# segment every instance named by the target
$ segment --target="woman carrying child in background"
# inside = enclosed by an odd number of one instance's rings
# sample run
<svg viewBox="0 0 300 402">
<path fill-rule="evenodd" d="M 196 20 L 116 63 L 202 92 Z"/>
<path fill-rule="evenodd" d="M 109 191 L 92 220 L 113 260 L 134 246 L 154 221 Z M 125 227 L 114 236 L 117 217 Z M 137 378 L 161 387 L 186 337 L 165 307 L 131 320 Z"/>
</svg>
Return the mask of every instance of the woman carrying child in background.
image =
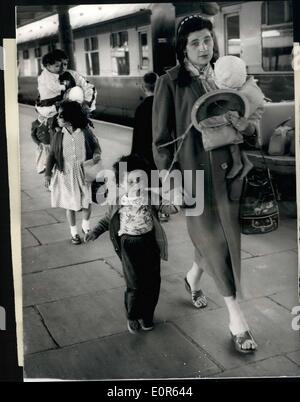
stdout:
<svg viewBox="0 0 300 402">
<path fill-rule="evenodd" d="M 31 136 L 33 140 L 39 147 L 37 161 L 37 172 L 42 174 L 45 170 L 46 160 L 48 155 L 52 133 L 55 128 L 57 112 L 59 105 L 63 99 L 68 99 L 69 91 L 76 86 L 82 94 L 78 97 L 71 99 L 80 102 L 84 111 L 88 117 L 95 108 L 97 92 L 94 86 L 86 81 L 84 77 L 72 70 L 67 70 L 68 60 L 66 53 L 63 50 L 57 49 L 43 56 L 42 63 L 44 68 L 38 79 L 38 88 L 39 96 L 35 106 L 38 113 L 38 118 L 32 124 Z"/>
</svg>

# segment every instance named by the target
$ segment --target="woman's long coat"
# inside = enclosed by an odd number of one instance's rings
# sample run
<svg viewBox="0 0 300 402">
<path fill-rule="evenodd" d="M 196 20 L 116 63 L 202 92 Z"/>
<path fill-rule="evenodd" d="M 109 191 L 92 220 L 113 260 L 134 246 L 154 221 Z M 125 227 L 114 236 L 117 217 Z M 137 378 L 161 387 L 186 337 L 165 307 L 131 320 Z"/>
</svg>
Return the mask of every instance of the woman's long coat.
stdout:
<svg viewBox="0 0 300 402">
<path fill-rule="evenodd" d="M 241 262 L 240 247 L 239 202 L 230 201 L 228 195 L 228 184 L 225 176 L 231 166 L 231 156 L 228 146 L 209 152 L 205 152 L 202 145 L 201 134 L 193 127 L 190 131 L 185 139 L 178 155 L 177 160 L 182 173 L 186 170 L 194 171 L 199 170 L 204 170 L 204 212 L 199 216 L 187 216 L 187 226 L 192 241 L 195 247 L 196 261 L 199 254 L 205 259 L 205 266 L 201 265 L 214 279 L 221 294 L 225 297 L 235 295 L 237 291 L 240 292 L 240 282 Z M 173 161 L 175 145 L 157 148 L 161 145 L 183 134 L 191 122 L 191 111 L 195 101 L 206 92 L 198 78 L 192 78 L 192 83 L 185 87 L 179 87 L 177 81 L 179 65 L 170 70 L 158 80 L 155 93 L 153 109 L 153 149 L 155 162 L 159 169 L 168 169 Z M 192 184 L 189 180 L 185 180 L 185 190 L 190 194 L 196 195 Z"/>
</svg>

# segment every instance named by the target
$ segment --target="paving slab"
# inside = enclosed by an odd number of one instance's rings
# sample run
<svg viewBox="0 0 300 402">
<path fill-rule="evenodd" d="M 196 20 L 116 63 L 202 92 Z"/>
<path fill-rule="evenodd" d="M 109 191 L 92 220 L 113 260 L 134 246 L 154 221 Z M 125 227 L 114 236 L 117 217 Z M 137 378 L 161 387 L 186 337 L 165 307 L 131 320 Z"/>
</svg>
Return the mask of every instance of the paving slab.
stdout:
<svg viewBox="0 0 300 402">
<path fill-rule="evenodd" d="M 296 234 L 297 230 L 297 220 L 296 218 L 292 219 L 284 218 L 280 220 L 280 225 L 283 226 L 287 227 L 295 231 Z"/>
<path fill-rule="evenodd" d="M 66 213 L 64 209 L 60 208 L 50 208 L 46 210 L 48 214 L 55 218 L 58 222 L 65 222 L 67 221 L 66 217 Z M 97 217 L 98 219 L 103 216 L 104 216 L 108 208 L 107 206 L 103 206 L 93 203 L 92 206 L 92 213 L 91 218 Z M 81 218 L 80 212 L 77 216 L 78 216 L 78 222 L 80 222 Z"/>
<path fill-rule="evenodd" d="M 123 272 L 122 265 L 120 258 L 115 254 L 114 256 L 108 257 L 104 259 L 107 264 L 108 264 L 122 276 L 123 276 Z"/>
<path fill-rule="evenodd" d="M 168 261 L 161 261 L 161 276 L 164 277 L 176 273 L 180 273 L 184 274 L 191 267 L 193 262 L 194 250 L 192 244 L 189 239 L 181 243 L 169 245 L 168 251 L 169 255 Z M 115 268 L 121 273 L 122 271 L 122 266 L 119 256 L 115 255 L 111 257 L 105 257 L 105 260 Z"/>
<path fill-rule="evenodd" d="M 107 290 L 96 293 L 67 298 L 54 302 L 38 305 L 39 310 L 44 319 L 47 326 L 60 346 L 70 345 L 101 337 L 107 336 L 121 332 L 126 328 L 126 320 L 124 308 L 124 289 L 120 288 L 117 289 Z"/>
<path fill-rule="evenodd" d="M 145 378 L 149 379 L 160 378 L 187 378 L 208 377 L 220 371 L 218 367 L 210 360 L 209 356 L 188 340 L 175 328 L 170 324 L 160 324 L 151 332 L 132 335 L 127 332 L 109 337 L 54 351 L 46 352 L 27 357 L 25 368 L 28 378 L 92 379 L 138 379 Z"/>
<path fill-rule="evenodd" d="M 23 268 L 23 274 L 48 270 L 54 268 L 73 265 L 80 263 L 89 262 L 103 258 L 114 256 L 115 252 L 110 241 L 108 233 L 106 233 L 101 236 L 101 241 L 97 240 L 93 242 L 89 242 L 88 244 L 74 245 L 68 240 L 37 247 L 29 247 L 24 249 L 22 254 Z"/>
<path fill-rule="evenodd" d="M 269 298 L 285 308 L 289 311 L 291 312 L 294 306 L 298 306 L 299 304 L 297 288 L 295 285 L 289 288 L 285 289 L 285 290 L 272 295 L 268 296 Z M 295 283 L 297 283 L 297 280 L 295 280 Z"/>
<path fill-rule="evenodd" d="M 23 248 L 30 247 L 38 246 L 40 244 L 36 238 L 26 229 L 22 229 L 21 232 L 21 236 L 22 246 Z"/>
<path fill-rule="evenodd" d="M 259 235 L 242 235 L 242 239 L 241 248 L 245 251 L 255 256 L 266 255 L 292 249 L 297 248 L 297 235 L 295 230 L 290 228 L 285 225 L 280 225 L 278 229 L 272 232 Z"/>
<path fill-rule="evenodd" d="M 162 267 L 162 275 L 168 275 L 176 272 L 179 273 L 186 273 L 191 267 L 194 260 L 194 248 L 190 240 L 186 239 L 187 240 L 177 243 L 169 244 L 168 255 L 168 261 L 164 261 Z"/>
<path fill-rule="evenodd" d="M 266 298 L 262 298 L 242 303 L 242 308 L 258 343 L 259 347 L 256 353 L 252 355 L 242 355 L 234 350 L 231 340 L 228 327 L 228 312 L 224 309 L 220 309 L 204 311 L 201 315 L 177 319 L 176 324 L 201 347 L 207 351 L 216 361 L 226 369 L 244 366 L 250 363 L 284 353 L 291 352 L 298 350 L 300 345 L 299 335 L 291 329 L 291 315 L 286 309 L 278 305 Z"/>
<path fill-rule="evenodd" d="M 30 197 L 32 199 L 49 198 L 47 199 L 51 200 L 51 193 L 44 185 L 44 176 L 42 173 L 41 175 L 37 175 L 37 179 L 35 182 L 35 186 L 33 186 L 24 190 Z"/>
<path fill-rule="evenodd" d="M 245 365 L 236 369 L 230 370 L 225 371 L 219 374 L 213 377 L 224 377 L 228 378 L 239 377 L 270 377 L 293 376 L 300 376 L 300 367 L 283 356 L 277 356 L 262 361 L 251 364 Z"/>
<path fill-rule="evenodd" d="M 68 224 L 65 222 L 63 223 L 57 223 L 50 225 L 44 225 L 33 228 L 31 228 L 31 232 L 35 235 L 35 237 L 39 239 L 40 243 L 45 245 L 46 244 L 55 243 L 60 241 L 65 240 L 70 238 L 70 229 Z M 95 226 L 99 219 L 99 218 L 95 217 L 90 220 L 91 227 Z M 77 226 L 80 234 L 82 237 L 81 228 L 81 218 L 78 217 Z"/>
<path fill-rule="evenodd" d="M 27 192 L 26 192 L 22 190 L 21 191 L 21 201 L 22 203 L 26 201 L 30 201 L 32 199 Z"/>
<path fill-rule="evenodd" d="M 23 212 L 37 211 L 49 208 L 51 207 L 51 202 L 50 195 L 46 194 L 48 195 L 41 196 L 38 198 L 27 199 L 23 200 L 21 205 L 22 211 Z"/>
<path fill-rule="evenodd" d="M 293 352 L 287 355 L 288 358 L 294 362 L 300 367 L 300 350 Z"/>
<path fill-rule="evenodd" d="M 30 307 L 24 309 L 23 313 L 24 333 L 24 355 L 28 354 L 40 352 L 45 350 L 54 349 L 57 347 L 47 331 L 38 312 L 34 308 Z"/>
<path fill-rule="evenodd" d="M 244 259 L 253 258 L 253 255 L 241 249 L 241 257 L 242 261 Z"/>
<path fill-rule="evenodd" d="M 23 302 L 24 306 L 35 305 L 58 300 L 69 297 L 96 292 L 106 289 L 116 288 L 124 285 L 124 279 L 115 271 L 109 266 L 102 261 L 97 261 L 89 263 L 80 264 L 73 266 L 25 275 L 23 279 Z"/>
<path fill-rule="evenodd" d="M 292 251 L 287 251 L 250 259 L 246 259 L 242 261 L 242 282 L 244 285 L 244 295 L 246 299 L 274 294 L 275 293 L 289 290 L 294 287 L 296 293 L 297 283 L 297 255 Z"/>
<path fill-rule="evenodd" d="M 183 212 L 181 210 L 181 212 L 177 214 L 171 215 L 169 221 L 167 222 L 163 222 L 162 225 L 166 233 L 168 240 L 168 242 L 171 246 L 171 244 L 176 244 L 183 241 L 185 241 L 190 238 L 189 237 L 186 225 L 186 218 Z"/>
<path fill-rule="evenodd" d="M 193 314 L 201 314 L 205 310 L 215 309 L 220 307 L 215 303 L 212 299 L 208 298 L 208 304 L 206 308 L 202 309 L 198 309 L 193 306 L 191 302 L 191 296 L 186 290 L 184 286 L 183 278 L 177 274 L 173 274 L 162 278 L 161 289 L 158 305 L 156 309 L 155 316 L 157 321 L 175 321 L 177 318 Z"/>
<path fill-rule="evenodd" d="M 285 253 L 281 253 L 271 256 L 256 257 L 242 260 L 242 286 L 245 300 L 260 297 L 268 294 L 272 295 L 276 292 L 282 292 L 282 298 L 286 295 L 287 299 L 297 292 L 294 279 L 297 269 L 296 262 L 297 258 L 294 252 L 290 252 Z M 165 279 L 170 276 L 173 277 L 177 273 L 182 279 L 182 284 L 178 283 L 178 287 L 175 293 L 184 289 L 183 280 L 189 267 L 192 263 L 193 249 L 189 241 L 188 242 L 169 246 L 170 257 L 168 262 L 163 261 L 161 268 L 161 276 Z M 219 293 L 212 278 L 208 275 L 204 273 L 201 279 L 201 288 L 207 297 L 212 300 L 219 306 L 224 306 L 224 299 Z M 121 262 L 117 256 L 106 258 L 106 261 L 122 274 L 122 267 Z M 285 269 L 290 271 L 284 271 L 281 267 L 287 265 Z M 272 276 L 272 281 L 269 280 Z"/>
<path fill-rule="evenodd" d="M 177 278 L 176 280 L 177 284 L 172 295 L 170 295 L 170 301 L 172 305 L 173 299 L 179 292 L 184 303 L 188 303 L 193 310 L 194 308 L 189 301 L 189 296 L 185 289 L 184 282 L 184 278 L 186 274 L 186 271 L 182 272 L 177 272 L 163 260 L 161 268 L 162 288 L 165 288 L 164 284 L 168 282 L 169 277 L 172 278 Z M 216 287 L 214 282 L 210 276 L 204 273 L 201 279 L 201 287 L 209 300 L 209 304 L 213 301 L 212 308 L 216 306 L 224 306 L 224 299 L 219 293 Z M 122 266 L 120 259 L 116 256 L 108 258 L 104 260 L 110 265 L 122 275 L 123 275 Z"/>
<path fill-rule="evenodd" d="M 32 212 L 26 212 L 22 213 L 21 218 L 22 227 L 24 228 L 28 228 L 50 224 L 57 223 L 57 221 L 54 217 L 50 215 L 45 211 L 34 211 Z"/>
</svg>

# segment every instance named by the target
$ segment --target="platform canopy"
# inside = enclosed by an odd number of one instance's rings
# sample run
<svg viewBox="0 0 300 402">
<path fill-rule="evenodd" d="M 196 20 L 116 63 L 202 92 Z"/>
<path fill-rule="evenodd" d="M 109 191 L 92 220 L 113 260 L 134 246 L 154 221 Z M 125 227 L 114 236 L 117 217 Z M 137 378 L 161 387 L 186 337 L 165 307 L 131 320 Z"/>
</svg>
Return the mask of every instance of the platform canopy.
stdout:
<svg viewBox="0 0 300 402">
<path fill-rule="evenodd" d="M 87 5 L 73 6 L 69 8 L 70 22 L 72 29 L 74 29 L 90 25 L 107 21 L 148 9 L 151 7 L 151 3 L 132 3 L 130 4 L 103 4 Z M 26 42 L 57 34 L 58 30 L 58 18 L 59 6 L 53 6 L 44 11 L 50 13 L 42 18 L 38 19 L 37 16 L 43 14 L 37 14 L 36 16 L 36 20 L 29 22 L 29 19 L 34 15 L 26 14 L 27 5 L 20 8 L 20 21 L 25 23 L 26 17 L 28 22 L 17 27 L 17 42 L 20 43 Z M 18 9 L 16 14 L 19 14 L 19 9 Z M 24 8 L 24 15 L 22 12 Z"/>
<path fill-rule="evenodd" d="M 31 6 L 27 5 L 29 6 L 17 6 L 17 28 L 48 17 L 52 15 L 57 13 L 57 9 L 56 6 L 50 5 L 39 5 Z"/>
</svg>

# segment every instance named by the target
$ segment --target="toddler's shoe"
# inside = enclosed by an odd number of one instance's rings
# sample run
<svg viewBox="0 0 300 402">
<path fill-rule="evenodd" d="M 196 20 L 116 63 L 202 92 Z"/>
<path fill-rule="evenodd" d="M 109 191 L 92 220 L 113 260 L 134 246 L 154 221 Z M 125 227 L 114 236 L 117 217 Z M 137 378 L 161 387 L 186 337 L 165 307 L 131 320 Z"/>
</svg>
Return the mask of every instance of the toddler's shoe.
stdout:
<svg viewBox="0 0 300 402">
<path fill-rule="evenodd" d="M 153 321 L 141 320 L 140 323 L 142 330 L 146 331 L 150 331 L 153 330 L 154 326 Z"/>
<path fill-rule="evenodd" d="M 137 334 L 140 328 L 140 324 L 138 320 L 129 320 L 127 321 L 127 325 L 128 331 L 132 334 Z"/>
</svg>

